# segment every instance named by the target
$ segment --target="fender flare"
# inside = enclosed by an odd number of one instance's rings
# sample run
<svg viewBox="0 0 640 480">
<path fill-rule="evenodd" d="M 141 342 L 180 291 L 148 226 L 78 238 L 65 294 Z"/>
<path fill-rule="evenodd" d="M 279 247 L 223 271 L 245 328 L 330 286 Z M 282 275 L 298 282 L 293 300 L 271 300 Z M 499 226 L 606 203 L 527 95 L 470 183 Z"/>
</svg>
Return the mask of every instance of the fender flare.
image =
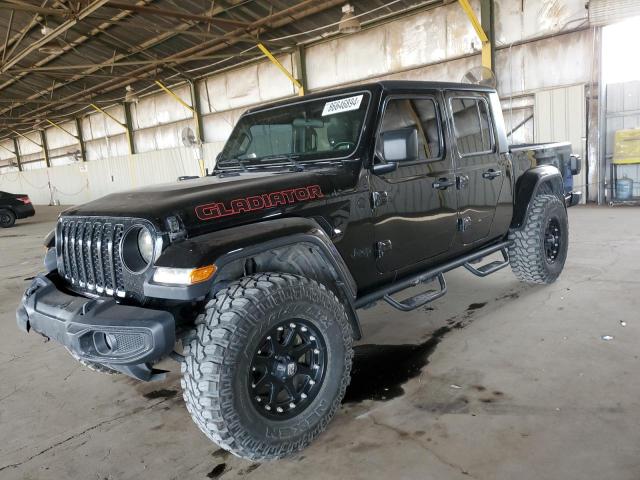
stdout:
<svg viewBox="0 0 640 480">
<path fill-rule="evenodd" d="M 531 200 L 535 197 L 543 186 L 549 186 L 553 194 L 557 195 L 565 205 L 564 194 L 563 177 L 557 167 L 550 165 L 540 165 L 524 172 L 517 180 L 515 189 L 514 210 L 511 226 L 512 229 L 517 229 L 521 227 L 528 213 L 531 204 Z"/>
<path fill-rule="evenodd" d="M 268 251 L 295 245 L 307 245 L 327 263 L 329 270 L 342 299 L 347 306 L 354 333 L 356 339 L 361 338 L 361 331 L 354 304 L 357 293 L 357 285 L 344 261 L 332 241 L 315 220 L 294 217 L 267 221 L 239 226 L 188 239 L 169 246 L 154 264 L 159 267 L 191 268 L 215 264 L 218 272 L 234 262 Z M 154 284 L 151 280 L 152 274 L 150 271 L 144 284 L 144 295 L 151 297 L 176 300 L 196 300 L 208 294 L 216 280 L 216 275 L 209 281 L 187 287 L 179 287 Z"/>
</svg>

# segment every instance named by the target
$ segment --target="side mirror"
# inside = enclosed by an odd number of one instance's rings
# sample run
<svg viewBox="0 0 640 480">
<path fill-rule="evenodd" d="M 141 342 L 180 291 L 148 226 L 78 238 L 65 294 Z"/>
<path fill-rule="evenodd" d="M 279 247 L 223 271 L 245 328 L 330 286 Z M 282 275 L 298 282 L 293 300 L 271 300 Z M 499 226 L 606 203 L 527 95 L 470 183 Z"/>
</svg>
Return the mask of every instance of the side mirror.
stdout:
<svg viewBox="0 0 640 480">
<path fill-rule="evenodd" d="M 379 175 L 389 173 L 394 171 L 397 169 L 398 163 L 396 162 L 387 162 L 389 163 L 385 163 L 377 164 L 373 165 L 372 172 L 377 175 Z"/>
<path fill-rule="evenodd" d="M 576 175 L 580 173 L 581 169 L 581 159 L 579 155 L 573 154 L 570 157 L 570 167 L 571 173 L 572 175 Z"/>
<path fill-rule="evenodd" d="M 386 162 L 399 162 L 414 161 L 418 159 L 418 140 L 417 129 L 413 127 L 387 131 L 381 134 L 383 155 Z"/>
</svg>

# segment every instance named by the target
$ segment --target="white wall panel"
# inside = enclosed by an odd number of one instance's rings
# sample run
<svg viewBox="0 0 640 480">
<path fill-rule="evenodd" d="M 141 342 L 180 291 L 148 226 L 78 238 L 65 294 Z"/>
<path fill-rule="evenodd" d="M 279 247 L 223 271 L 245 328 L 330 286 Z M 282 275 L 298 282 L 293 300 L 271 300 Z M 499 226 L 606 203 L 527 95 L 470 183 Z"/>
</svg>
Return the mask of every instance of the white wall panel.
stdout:
<svg viewBox="0 0 640 480">
<path fill-rule="evenodd" d="M 126 134 L 121 134 L 115 136 L 97 139 L 85 142 L 85 149 L 87 156 L 87 160 L 90 161 L 123 155 L 125 155 L 129 153 Z"/>
<path fill-rule="evenodd" d="M 245 108 L 241 108 L 218 113 L 211 114 L 203 117 L 204 138 L 206 142 L 224 142 L 229 136 L 233 128 L 242 114 L 245 110 Z"/>
<path fill-rule="evenodd" d="M 260 95 L 260 102 L 264 102 L 296 94 L 294 86 L 290 80 L 281 72 L 279 68 L 269 61 L 259 62 L 257 73 L 258 87 Z M 291 73 L 293 70 L 291 55 L 283 55 L 277 57 L 279 62 Z"/>
<path fill-rule="evenodd" d="M 295 94 L 295 90 L 292 84 L 280 70 L 267 59 L 252 65 L 209 77 L 200 82 L 198 86 L 198 93 L 203 115 L 249 106 L 290 96 Z M 288 70 L 292 71 L 292 59 L 290 54 L 277 56 L 278 61 Z"/>
<path fill-rule="evenodd" d="M 24 134 L 24 137 L 18 137 L 19 150 L 20 156 L 27 156 L 33 154 L 41 154 L 42 150 L 40 143 L 40 137 L 39 132 L 32 132 Z"/>
<path fill-rule="evenodd" d="M 134 132 L 134 139 L 137 153 L 142 153 L 150 151 L 161 150 L 182 146 L 181 135 L 182 130 L 186 127 L 190 127 L 195 130 L 194 122 L 191 118 L 180 121 Z"/>
<path fill-rule="evenodd" d="M 55 127 L 49 127 L 45 129 L 46 136 L 49 149 L 55 149 L 79 144 L 77 140 L 73 135 L 77 135 L 76 124 L 73 122 L 63 122 L 59 123 L 60 127 L 61 127 L 69 132 L 69 134 Z"/>
<path fill-rule="evenodd" d="M 8 139 L 9 140 L 4 140 L 0 141 L 0 161 L 5 160 L 11 159 L 15 159 L 14 150 L 14 144 L 12 140 Z M 7 163 L 5 162 L 0 162 L 1 163 Z"/>
<path fill-rule="evenodd" d="M 98 112 L 90 114 L 82 119 L 82 127 L 85 140 L 90 140 L 103 138 L 109 135 L 116 135 L 126 132 L 125 128 L 120 125 L 125 123 L 124 114 L 124 110 L 121 105 L 103 109 L 117 120 L 117 122 L 105 114 Z"/>
<path fill-rule="evenodd" d="M 134 129 L 142 129 L 173 122 L 189 118 L 192 118 L 192 112 L 176 99 L 164 91 L 156 94 L 147 96 L 141 98 L 138 104 L 131 104 L 131 110 L 132 122 Z M 170 88 L 182 101 L 191 106 L 190 89 L 188 85 Z"/>
<path fill-rule="evenodd" d="M 584 85 L 574 85 L 574 86 L 552 89 L 535 93 L 534 119 L 535 123 L 535 142 L 551 142 L 570 141 L 572 145 L 572 152 L 579 154 L 584 160 L 586 148 L 586 116 L 585 112 L 586 106 L 585 89 Z M 574 177 L 574 185 L 577 190 L 585 192 L 586 184 L 586 168 L 583 167 L 581 173 Z M 585 197 L 581 200 L 584 204 Z"/>
<path fill-rule="evenodd" d="M 25 168 L 25 172 L 11 172 L 0 175 L 0 190 L 29 194 L 35 204 L 49 204 L 52 194 L 54 200 L 64 204 L 74 204 L 86 202 L 103 196 L 107 194 L 148 185 L 175 181 L 179 176 L 190 175 L 198 175 L 199 169 L 197 158 L 193 149 L 175 148 L 156 152 L 149 152 L 141 154 L 120 156 L 91 162 L 76 162 L 68 165 L 34 169 Z M 216 149 L 222 148 L 220 144 L 213 144 L 205 149 L 208 168 L 213 168 Z"/>
</svg>

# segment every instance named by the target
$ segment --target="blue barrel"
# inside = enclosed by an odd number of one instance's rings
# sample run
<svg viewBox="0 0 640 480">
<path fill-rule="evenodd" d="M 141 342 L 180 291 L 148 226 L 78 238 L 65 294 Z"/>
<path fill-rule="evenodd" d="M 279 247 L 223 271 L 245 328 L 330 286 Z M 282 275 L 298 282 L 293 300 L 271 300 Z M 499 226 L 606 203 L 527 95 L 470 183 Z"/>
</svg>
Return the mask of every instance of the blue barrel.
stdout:
<svg viewBox="0 0 640 480">
<path fill-rule="evenodd" d="M 616 199 L 622 201 L 631 200 L 633 196 L 633 184 L 634 184 L 633 180 L 626 177 L 623 178 L 616 181 L 615 189 L 616 193 Z"/>
</svg>

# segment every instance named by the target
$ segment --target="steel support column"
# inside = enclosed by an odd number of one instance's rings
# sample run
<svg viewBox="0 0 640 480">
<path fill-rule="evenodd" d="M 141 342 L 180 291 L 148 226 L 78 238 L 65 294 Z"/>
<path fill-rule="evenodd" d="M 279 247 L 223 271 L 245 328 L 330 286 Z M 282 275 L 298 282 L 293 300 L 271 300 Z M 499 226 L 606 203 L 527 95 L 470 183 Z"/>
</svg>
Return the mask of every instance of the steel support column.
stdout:
<svg viewBox="0 0 640 480">
<path fill-rule="evenodd" d="M 190 93 L 191 97 L 192 106 L 192 110 L 195 122 L 196 130 L 196 136 L 200 142 L 204 142 L 204 132 L 202 116 L 201 111 L 200 99 L 198 94 L 196 82 L 192 80 L 189 80 Z"/>
<path fill-rule="evenodd" d="M 483 66 L 485 62 L 484 58 L 486 54 L 490 63 L 489 68 L 495 73 L 495 28 L 494 5 L 494 0 L 481 0 L 481 26 L 489 40 L 488 45 L 483 44 Z M 485 53 L 485 49 L 489 51 Z"/>
<path fill-rule="evenodd" d="M 46 137 L 46 133 L 44 129 L 39 131 L 40 138 L 41 142 L 41 145 L 44 156 L 46 167 L 49 168 L 51 167 L 48 145 Z"/>
<path fill-rule="evenodd" d="M 124 127 L 125 127 L 127 135 L 127 140 L 130 154 L 134 155 L 136 151 L 135 148 L 135 142 L 133 133 L 133 129 L 131 111 L 131 104 L 127 102 L 123 102 L 123 106 L 125 121 Z"/>
<path fill-rule="evenodd" d="M 21 173 L 23 170 L 20 156 L 19 143 L 17 137 L 13 137 L 14 151 L 15 157 L 16 155 L 16 160 L 18 168 L 18 169 Z"/>
<path fill-rule="evenodd" d="M 302 45 L 298 45 L 293 55 L 293 61 L 295 68 L 295 72 L 297 76 L 298 80 L 302 86 L 303 92 L 307 92 L 308 88 L 307 81 L 306 58 L 306 48 Z"/>
<path fill-rule="evenodd" d="M 85 145 L 82 126 L 82 120 L 80 117 L 76 117 L 75 120 L 77 134 L 77 138 L 81 154 L 82 161 L 85 162 L 87 161 L 87 158 Z"/>
</svg>

